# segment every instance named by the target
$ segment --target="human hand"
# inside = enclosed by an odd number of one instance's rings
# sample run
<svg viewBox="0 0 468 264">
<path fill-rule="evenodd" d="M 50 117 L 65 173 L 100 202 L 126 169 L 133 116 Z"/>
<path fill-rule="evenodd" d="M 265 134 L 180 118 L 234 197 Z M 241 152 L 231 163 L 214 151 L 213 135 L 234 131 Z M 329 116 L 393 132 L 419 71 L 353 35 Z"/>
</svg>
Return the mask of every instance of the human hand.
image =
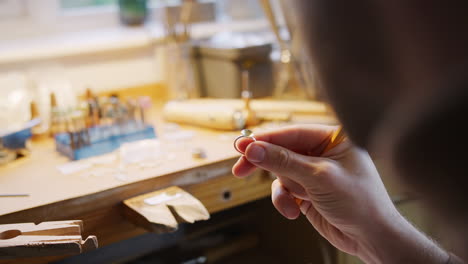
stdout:
<svg viewBox="0 0 468 264">
<path fill-rule="evenodd" d="M 257 142 L 246 138 L 238 141 L 237 147 L 245 153 L 233 167 L 233 174 L 239 177 L 244 177 L 252 173 L 257 167 L 268 171 L 276 175 L 277 179 L 272 183 L 272 200 L 275 207 L 281 214 L 290 219 L 295 219 L 302 212 L 319 233 L 338 249 L 374 263 L 376 252 L 375 248 L 383 238 L 378 236 L 390 234 L 395 235 L 400 228 L 411 230 L 412 226 L 403 219 L 394 206 L 369 155 L 364 151 L 353 146 L 350 142 L 346 140 L 327 152 L 322 153 L 336 127 L 319 125 L 291 127 L 256 135 Z M 295 201 L 295 197 L 304 200 L 299 207 Z"/>
</svg>

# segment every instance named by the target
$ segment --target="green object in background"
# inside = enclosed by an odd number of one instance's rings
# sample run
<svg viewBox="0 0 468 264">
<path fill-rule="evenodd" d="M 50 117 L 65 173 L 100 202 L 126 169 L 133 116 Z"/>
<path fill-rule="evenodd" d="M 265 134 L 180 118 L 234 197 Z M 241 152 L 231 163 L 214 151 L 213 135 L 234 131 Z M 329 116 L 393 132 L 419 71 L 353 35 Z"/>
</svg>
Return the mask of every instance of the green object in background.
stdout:
<svg viewBox="0 0 468 264">
<path fill-rule="evenodd" d="M 111 6 L 116 5 L 117 1 L 118 0 L 60 0 L 60 7 L 63 9 L 67 10 L 81 8 L 91 8 L 96 7 Z"/>
<path fill-rule="evenodd" d="M 123 23 L 127 25 L 140 25 L 144 23 L 147 17 L 148 11 L 147 0 L 120 0 L 118 1 L 120 13 L 120 18 Z"/>
</svg>

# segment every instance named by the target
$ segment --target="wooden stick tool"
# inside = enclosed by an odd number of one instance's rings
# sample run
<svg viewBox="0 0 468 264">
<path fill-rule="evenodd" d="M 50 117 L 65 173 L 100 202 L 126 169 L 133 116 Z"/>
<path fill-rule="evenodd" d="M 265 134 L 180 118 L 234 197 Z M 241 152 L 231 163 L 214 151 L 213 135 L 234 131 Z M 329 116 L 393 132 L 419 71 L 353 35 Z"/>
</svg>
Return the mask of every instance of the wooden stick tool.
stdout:
<svg viewBox="0 0 468 264">
<path fill-rule="evenodd" d="M 324 149 L 321 153 L 322 154 L 326 153 L 327 152 L 335 147 L 342 142 L 343 142 L 346 137 L 345 138 L 345 134 L 341 126 L 339 126 L 337 130 L 334 131 L 330 138 L 328 143 Z M 299 199 L 300 198 L 295 198 L 296 203 L 300 206 L 303 200 Z"/>
</svg>

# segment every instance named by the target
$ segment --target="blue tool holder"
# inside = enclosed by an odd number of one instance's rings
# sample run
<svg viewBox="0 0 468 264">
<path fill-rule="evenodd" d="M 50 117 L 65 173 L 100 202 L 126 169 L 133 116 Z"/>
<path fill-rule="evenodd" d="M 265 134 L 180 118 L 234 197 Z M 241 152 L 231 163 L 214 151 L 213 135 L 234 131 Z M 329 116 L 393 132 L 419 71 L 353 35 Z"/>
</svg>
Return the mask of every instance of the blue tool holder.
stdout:
<svg viewBox="0 0 468 264">
<path fill-rule="evenodd" d="M 110 135 L 103 137 L 91 137 L 91 141 L 89 145 L 74 149 L 71 148 L 69 133 L 60 133 L 55 136 L 56 147 L 57 151 L 73 160 L 78 160 L 91 157 L 108 153 L 118 149 L 123 143 L 147 139 L 156 138 L 156 134 L 154 128 L 149 125 L 144 125 L 143 127 L 135 131 Z M 100 128 L 90 128 L 89 134 L 98 133 Z M 108 129 L 112 129 L 111 125 Z"/>
<path fill-rule="evenodd" d="M 24 149 L 26 148 L 26 142 L 32 135 L 30 127 L 22 130 L 12 133 L 1 138 L 2 140 L 3 147 L 13 150 Z"/>
</svg>

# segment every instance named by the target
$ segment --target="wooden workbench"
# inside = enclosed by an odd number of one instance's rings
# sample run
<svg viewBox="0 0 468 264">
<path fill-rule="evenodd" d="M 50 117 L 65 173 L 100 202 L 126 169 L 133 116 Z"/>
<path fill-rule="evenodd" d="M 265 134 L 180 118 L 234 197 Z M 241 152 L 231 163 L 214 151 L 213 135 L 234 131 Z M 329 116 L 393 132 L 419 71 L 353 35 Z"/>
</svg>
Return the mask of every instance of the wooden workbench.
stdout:
<svg viewBox="0 0 468 264">
<path fill-rule="evenodd" d="M 143 167 L 135 164 L 119 165 L 128 177 L 123 181 L 111 173 L 92 174 L 96 166 L 80 172 L 64 175 L 56 167 L 70 161 L 56 152 L 52 139 L 34 143 L 30 155 L 0 168 L 0 193 L 27 193 L 30 197 L 0 198 L 0 224 L 27 222 L 36 222 L 76 219 L 84 222 L 84 236 L 92 234 L 97 236 L 101 246 L 142 234 L 146 231 L 131 224 L 123 215 L 123 200 L 142 194 L 174 185 L 180 186 L 200 200 L 212 214 L 216 212 L 265 197 L 270 195 L 271 178 L 267 173 L 260 171 L 245 179 L 238 179 L 232 176 L 231 168 L 240 155 L 232 148 L 232 142 L 239 132 L 222 132 L 183 126 L 183 129 L 193 131 L 194 135 L 190 140 L 175 143 L 167 140 L 164 123 L 160 121 L 154 124 L 163 146 L 169 149 L 165 158 L 156 166 Z M 191 152 L 192 148 L 202 148 L 206 153 L 206 159 L 194 159 Z M 27 263 L 44 263 L 52 258 L 38 258 Z M 330 122 L 328 118 L 318 117 L 318 122 Z M 9 263 L 14 261 L 3 261 L 2 263 Z"/>
</svg>

